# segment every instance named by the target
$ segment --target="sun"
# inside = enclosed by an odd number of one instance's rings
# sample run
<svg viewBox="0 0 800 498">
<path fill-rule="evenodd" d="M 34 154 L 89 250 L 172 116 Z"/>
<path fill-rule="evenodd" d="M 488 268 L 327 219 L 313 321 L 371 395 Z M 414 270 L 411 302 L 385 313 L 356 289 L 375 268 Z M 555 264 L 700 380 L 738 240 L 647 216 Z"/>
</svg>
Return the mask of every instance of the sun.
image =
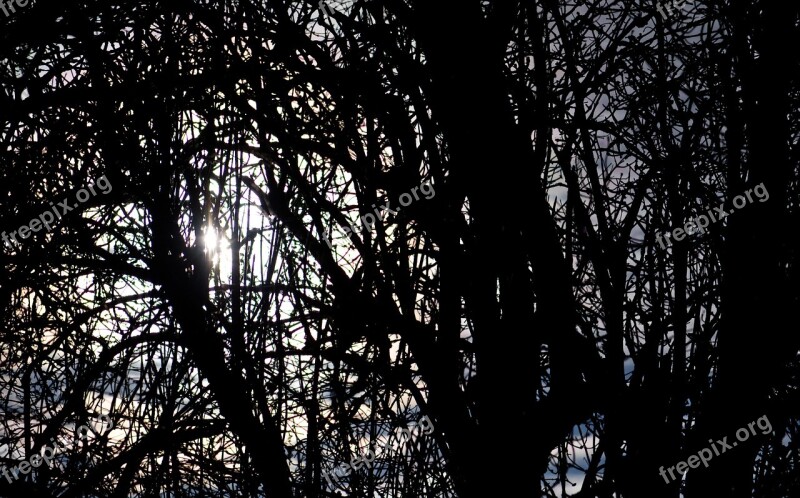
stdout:
<svg viewBox="0 0 800 498">
<path fill-rule="evenodd" d="M 206 226 L 203 233 L 201 242 L 204 254 L 220 277 L 225 278 L 229 277 L 231 273 L 232 258 L 229 240 L 225 237 L 220 235 L 212 226 Z"/>
<path fill-rule="evenodd" d="M 213 227 L 207 226 L 204 230 L 203 237 L 203 241 L 204 251 L 210 256 L 219 251 L 219 244 L 220 240 L 216 231 Z"/>
</svg>

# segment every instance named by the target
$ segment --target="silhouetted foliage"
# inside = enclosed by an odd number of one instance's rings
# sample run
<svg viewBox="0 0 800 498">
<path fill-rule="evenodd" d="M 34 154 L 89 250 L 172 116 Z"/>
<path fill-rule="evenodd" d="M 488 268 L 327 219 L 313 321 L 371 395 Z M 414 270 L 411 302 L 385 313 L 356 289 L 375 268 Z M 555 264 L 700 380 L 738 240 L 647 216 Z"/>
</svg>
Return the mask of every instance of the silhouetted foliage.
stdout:
<svg viewBox="0 0 800 498">
<path fill-rule="evenodd" d="M 800 301 L 797 240 L 798 204 L 798 6 L 791 2 L 696 1 L 662 16 L 654 5 L 629 2 L 365 0 L 316 2 L 184 0 L 140 3 L 38 0 L 0 19 L 0 164 L 4 236 L 0 285 L 3 307 L 0 359 L 0 465 L 17 468 L 56 437 L 75 441 L 82 424 L 94 429 L 88 437 L 15 480 L 0 475 L 0 496 L 49 497 L 315 497 L 651 496 L 800 497 L 799 340 L 791 321 Z M 669 483 L 660 472 L 766 414 L 773 427 Z M 682 239 L 663 235 L 718 207 L 731 214 Z M 25 238 L 19 229 L 66 199 L 72 209 Z M 384 448 L 371 464 L 332 479 L 332 468 L 358 460 L 374 444 Z M 400 435 L 424 416 L 431 420 L 432 434 Z M 92 419 L 108 413 L 115 427 L 106 434 Z M 747 205 L 733 206 L 749 190 Z"/>
</svg>

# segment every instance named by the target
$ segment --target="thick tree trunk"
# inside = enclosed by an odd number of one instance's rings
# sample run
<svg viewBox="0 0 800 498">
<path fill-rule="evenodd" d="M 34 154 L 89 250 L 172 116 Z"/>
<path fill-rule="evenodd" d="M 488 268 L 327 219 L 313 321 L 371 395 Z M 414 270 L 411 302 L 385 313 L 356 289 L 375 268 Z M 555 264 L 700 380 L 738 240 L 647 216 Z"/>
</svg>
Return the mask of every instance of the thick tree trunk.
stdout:
<svg viewBox="0 0 800 498">
<path fill-rule="evenodd" d="M 222 414 L 247 448 L 268 496 L 279 498 L 293 498 L 292 481 L 284 450 L 284 443 L 274 417 L 267 413 L 268 420 L 261 424 L 253 412 L 253 403 L 245 388 L 248 382 L 241 376 L 240 369 L 236 371 L 226 361 L 224 352 L 225 346 L 220 336 L 210 327 L 204 304 L 208 302 L 208 292 L 207 283 L 191 277 L 182 271 L 180 263 L 175 256 L 173 243 L 178 232 L 177 223 L 170 215 L 165 202 L 154 201 L 151 210 L 154 254 L 153 271 L 159 277 L 168 301 L 181 328 L 183 338 L 200 371 L 208 381 Z"/>
<path fill-rule="evenodd" d="M 488 476 L 503 476 L 492 483 L 499 495 L 539 494 L 541 485 L 529 476 L 544 474 L 550 452 L 586 414 L 565 399 L 581 395 L 580 366 L 588 369 L 597 359 L 580 362 L 580 338 L 575 330 L 575 306 L 571 285 L 571 269 L 566 263 L 539 177 L 541 170 L 531 149 L 530 140 L 515 122 L 507 98 L 508 93 L 502 71 L 502 44 L 492 43 L 500 37 L 479 40 L 460 36 L 455 31 L 476 33 L 502 28 L 502 18 L 495 23 L 482 21 L 477 3 L 444 2 L 435 6 L 425 2 L 418 3 L 419 37 L 429 63 L 433 87 L 433 114 L 443 127 L 450 155 L 453 191 L 469 199 L 474 239 L 466 243 L 467 263 L 460 271 L 472 275 L 466 288 L 467 313 L 474 325 L 478 372 L 479 428 L 475 454 L 483 471 L 466 477 L 476 485 Z M 547 344 L 551 363 L 550 402 L 537 407 L 535 399 L 542 386 L 537 360 L 543 344 Z M 499 458 L 507 452 L 508 441 L 497 434 L 500 427 L 512 427 L 516 435 L 515 443 L 530 457 L 514 459 Z M 459 24 L 450 23 L 451 12 L 459 10 Z M 452 32 L 441 33 L 443 26 L 451 26 Z M 481 73 L 479 81 L 471 75 Z M 563 395 L 565 403 L 556 402 Z"/>
<path fill-rule="evenodd" d="M 734 197 L 763 182 L 769 194 L 769 201 L 749 203 L 729 217 L 723 257 L 722 318 L 719 340 L 719 362 L 718 381 L 709 399 L 704 402 L 704 411 L 691 441 L 694 448 L 709 446 L 708 439 L 735 438 L 734 432 L 765 414 L 774 414 L 769 399 L 773 387 L 779 384 L 782 369 L 794 356 L 799 343 L 785 334 L 791 294 L 784 268 L 788 255 L 785 250 L 787 219 L 785 210 L 787 189 L 792 170 L 789 158 L 789 117 L 791 109 L 788 97 L 793 75 L 787 68 L 797 66 L 785 57 L 785 44 L 794 38 L 797 6 L 791 2 L 761 2 L 761 16 L 752 17 L 758 8 L 745 12 L 741 3 L 734 9 L 733 37 L 739 53 L 738 71 L 743 81 L 743 125 L 749 136 L 749 154 L 744 170 L 740 169 L 739 150 L 732 150 L 729 173 L 728 210 Z M 751 496 L 754 457 L 763 438 L 752 437 L 748 441 L 714 459 L 707 470 L 694 471 L 689 481 L 688 496 L 715 496 L 742 498 Z M 752 60 L 748 53 L 747 35 L 751 33 L 760 58 Z M 754 26 L 752 34 L 748 29 L 752 22 Z"/>
</svg>

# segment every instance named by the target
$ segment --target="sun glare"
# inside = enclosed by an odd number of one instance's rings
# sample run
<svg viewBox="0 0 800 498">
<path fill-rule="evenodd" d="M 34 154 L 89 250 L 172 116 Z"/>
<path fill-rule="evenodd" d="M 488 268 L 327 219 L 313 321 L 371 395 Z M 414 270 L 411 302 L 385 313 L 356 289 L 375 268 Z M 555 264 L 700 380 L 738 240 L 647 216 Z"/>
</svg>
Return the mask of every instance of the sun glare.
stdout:
<svg viewBox="0 0 800 498">
<path fill-rule="evenodd" d="M 228 239 L 221 235 L 211 226 L 206 226 L 203 232 L 202 243 L 203 251 L 220 277 L 224 279 L 230 276 L 232 261 L 230 251 L 231 248 Z"/>
<path fill-rule="evenodd" d="M 204 231 L 203 240 L 203 244 L 205 248 L 205 252 L 210 255 L 217 253 L 219 249 L 218 245 L 219 243 L 219 238 L 216 232 L 213 227 L 206 227 Z"/>
</svg>

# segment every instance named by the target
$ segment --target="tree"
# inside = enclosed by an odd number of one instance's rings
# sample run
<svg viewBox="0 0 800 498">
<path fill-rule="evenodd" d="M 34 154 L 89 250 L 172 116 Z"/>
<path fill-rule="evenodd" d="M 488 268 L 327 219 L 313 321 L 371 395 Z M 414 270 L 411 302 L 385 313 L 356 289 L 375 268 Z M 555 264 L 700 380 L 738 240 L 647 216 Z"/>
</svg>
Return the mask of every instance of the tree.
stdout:
<svg viewBox="0 0 800 498">
<path fill-rule="evenodd" d="M 72 434 L 93 415 L 109 413 L 116 426 L 107 436 L 99 433 L 59 458 L 65 468 L 43 467 L 14 482 L 0 482 L 0 494 L 45 496 L 351 496 L 485 496 L 484 482 L 500 495 L 589 496 L 796 496 L 798 339 L 781 333 L 798 296 L 795 239 L 783 234 L 797 217 L 797 56 L 780 54 L 781 45 L 798 37 L 798 7 L 757 1 L 686 5 L 667 14 L 628 2 L 477 2 L 394 0 L 330 4 L 183 0 L 166 6 L 87 2 L 66 6 L 42 1 L 2 21 L 2 173 L 9 187 L 2 228 L 19 236 L 4 248 L 3 427 L 9 466 L 30 457 L 55 435 Z M 772 425 L 680 479 L 661 472 L 764 416 Z M 68 199 L 73 208 L 28 237 L 18 231 L 50 205 Z M 400 432 L 425 415 L 434 432 L 404 439 Z M 730 214 L 701 228 L 695 220 L 718 207 Z M 385 448 L 368 466 L 356 463 L 375 443 Z M 113 189 L 99 192 L 101 176 Z"/>
</svg>

